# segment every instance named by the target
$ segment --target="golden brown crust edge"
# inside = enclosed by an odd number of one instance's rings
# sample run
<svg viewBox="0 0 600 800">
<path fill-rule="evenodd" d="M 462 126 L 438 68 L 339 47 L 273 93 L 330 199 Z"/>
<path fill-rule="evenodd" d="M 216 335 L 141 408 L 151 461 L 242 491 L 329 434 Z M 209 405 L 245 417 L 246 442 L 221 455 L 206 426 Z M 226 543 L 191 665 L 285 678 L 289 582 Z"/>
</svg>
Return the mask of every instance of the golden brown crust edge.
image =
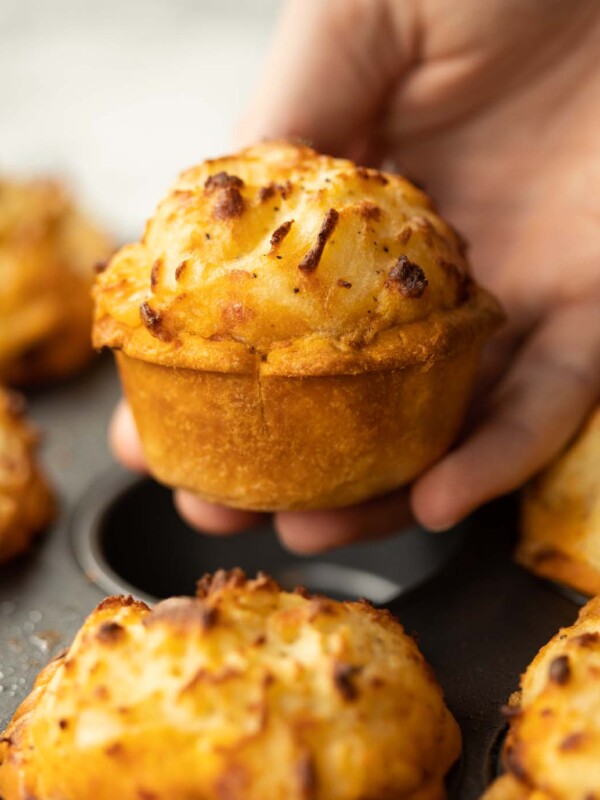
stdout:
<svg viewBox="0 0 600 800">
<path fill-rule="evenodd" d="M 161 341 L 141 327 L 125 332 L 123 327 L 109 317 L 96 320 L 93 336 L 94 347 L 107 346 L 134 358 L 166 366 L 229 373 L 260 372 L 265 375 L 309 376 L 354 374 L 359 372 L 403 368 L 443 358 L 466 342 L 485 340 L 503 323 L 504 316 L 499 304 L 486 290 L 473 288 L 469 300 L 458 308 L 435 313 L 426 319 L 394 327 L 382 332 L 371 343 L 355 345 L 317 334 L 299 338 L 291 342 L 276 342 L 264 352 L 258 353 L 243 343 L 231 340 L 211 341 L 189 334 L 181 334 L 176 342 Z"/>
<path fill-rule="evenodd" d="M 41 672 L 31 696 L 20 706 L 0 743 L 0 793 L 5 800 L 46 799 L 78 800 L 93 796 L 95 800 L 188 800 L 192 797 L 214 800 L 353 800 L 370 796 L 382 800 L 444 800 L 444 775 L 460 753 L 460 734 L 431 671 L 413 641 L 390 614 L 364 603 L 340 603 L 303 592 L 286 593 L 264 574 L 249 582 L 238 569 L 200 581 L 198 598 L 171 598 L 152 609 L 129 598 L 107 598 L 89 617 L 69 650 Z"/>
</svg>

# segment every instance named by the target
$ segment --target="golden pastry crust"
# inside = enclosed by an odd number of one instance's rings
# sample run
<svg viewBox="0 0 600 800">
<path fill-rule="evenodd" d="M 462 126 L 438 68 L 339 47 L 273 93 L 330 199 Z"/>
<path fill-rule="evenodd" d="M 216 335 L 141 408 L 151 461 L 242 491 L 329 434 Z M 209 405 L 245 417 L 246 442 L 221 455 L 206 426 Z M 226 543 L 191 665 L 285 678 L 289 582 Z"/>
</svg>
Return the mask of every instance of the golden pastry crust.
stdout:
<svg viewBox="0 0 600 800">
<path fill-rule="evenodd" d="M 54 513 L 54 504 L 51 492 L 44 477 L 35 462 L 35 451 L 38 440 L 37 434 L 23 417 L 23 401 L 19 396 L 0 389 L 0 563 L 26 551 L 34 537 L 50 522 Z"/>
<path fill-rule="evenodd" d="M 92 349 L 89 335 L 92 313 L 90 294 L 94 263 L 108 258 L 112 249 L 106 237 L 88 222 L 74 207 L 61 186 L 51 181 L 33 181 L 28 183 L 0 180 L 0 338 L 0 380 L 13 384 L 32 384 L 66 376 L 80 367 L 91 357 Z"/>
<path fill-rule="evenodd" d="M 169 368 L 116 353 L 124 389 L 134 412 L 148 461 L 158 481 L 201 494 L 206 500 L 231 506 L 265 511 L 347 506 L 405 484 L 450 446 L 460 426 L 468 400 L 467 388 L 476 369 L 478 350 L 475 346 L 457 352 L 428 369 L 418 366 L 398 370 L 367 372 L 352 376 L 317 376 L 305 379 L 270 376 L 237 375 Z"/>
<path fill-rule="evenodd" d="M 485 800 L 587 800 L 600 796 L 600 598 L 595 598 L 582 609 L 575 624 L 562 630 L 539 652 L 522 677 L 520 694 L 511 698 L 512 713 L 504 753 L 505 765 L 509 774 L 496 782 L 485 795 Z"/>
<path fill-rule="evenodd" d="M 118 800 L 190 800 L 357 800 L 368 797 L 377 800 L 432 800 L 445 797 L 444 775 L 460 753 L 460 737 L 457 725 L 444 705 L 441 691 L 417 647 L 392 616 L 365 603 L 339 603 L 325 598 L 285 592 L 264 575 L 250 582 L 237 570 L 200 581 L 198 598 L 171 598 L 152 609 L 129 598 L 107 598 L 89 617 L 68 652 L 43 670 L 30 697 L 19 708 L 0 745 L 0 793 L 5 799 Z"/>
<path fill-rule="evenodd" d="M 522 508 L 522 533 L 516 554 L 518 562 L 539 575 L 559 581 L 583 593 L 591 595 L 600 594 L 600 406 L 595 411 L 575 440 L 556 461 L 525 490 Z"/>
<path fill-rule="evenodd" d="M 461 239 L 435 214 L 427 197 L 403 178 L 366 169 L 289 144 L 268 142 L 184 172 L 147 226 L 142 242 L 123 248 L 96 281 L 94 343 L 120 351 L 119 366 L 151 469 L 162 480 L 230 505 L 266 510 L 344 506 L 406 483 L 442 454 L 457 434 L 469 396 L 480 346 L 502 318 L 497 302 L 470 280 Z M 396 457 L 379 463 L 378 452 L 392 449 Z M 164 418 L 165 396 L 169 396 L 169 419 Z M 334 437 L 342 416 L 342 432 Z M 287 476 L 290 488 L 280 486 Z"/>
</svg>

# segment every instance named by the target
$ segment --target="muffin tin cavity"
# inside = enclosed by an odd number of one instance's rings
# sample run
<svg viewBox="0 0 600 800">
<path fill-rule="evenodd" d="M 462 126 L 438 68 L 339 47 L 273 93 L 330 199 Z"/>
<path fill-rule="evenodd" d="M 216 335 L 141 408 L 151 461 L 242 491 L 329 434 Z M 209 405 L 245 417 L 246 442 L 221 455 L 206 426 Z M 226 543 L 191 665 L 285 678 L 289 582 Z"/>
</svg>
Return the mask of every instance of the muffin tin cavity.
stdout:
<svg viewBox="0 0 600 800">
<path fill-rule="evenodd" d="M 505 772 L 503 764 L 503 758 L 502 754 L 508 731 L 508 725 L 506 724 L 499 729 L 489 748 L 487 763 L 487 783 L 491 784 L 494 780 Z"/>
<path fill-rule="evenodd" d="M 460 546 L 461 533 L 438 538 L 415 529 L 399 533 L 388 539 L 339 549 L 332 553 L 308 557 L 294 555 L 282 547 L 272 527 L 257 527 L 232 536 L 211 536 L 199 534 L 184 523 L 174 509 L 170 491 L 149 479 L 137 479 L 114 469 L 97 481 L 80 502 L 72 521 L 72 538 L 78 560 L 88 577 L 105 591 L 112 593 L 129 593 L 151 602 L 164 597 L 193 593 L 196 581 L 203 573 L 240 566 L 251 576 L 262 570 L 270 573 L 285 589 L 303 585 L 313 592 L 325 593 L 337 599 L 354 599 L 365 597 L 378 604 L 386 604 L 437 571 Z"/>
</svg>

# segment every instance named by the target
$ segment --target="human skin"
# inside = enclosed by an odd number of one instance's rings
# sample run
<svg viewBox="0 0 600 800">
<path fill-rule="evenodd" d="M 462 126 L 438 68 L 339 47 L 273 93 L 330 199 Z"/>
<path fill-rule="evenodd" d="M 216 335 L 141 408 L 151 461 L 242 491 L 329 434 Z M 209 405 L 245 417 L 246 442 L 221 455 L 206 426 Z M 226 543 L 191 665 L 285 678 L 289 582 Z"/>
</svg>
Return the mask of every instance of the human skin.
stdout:
<svg viewBox="0 0 600 800">
<path fill-rule="evenodd" d="M 485 351 L 476 400 L 465 435 L 455 448 L 406 489 L 343 510 L 277 513 L 273 521 L 283 542 L 294 551 L 312 552 L 392 533 L 413 517 L 427 529 L 444 531 L 487 501 L 516 489 L 545 466 L 573 435 L 600 395 L 600 8 L 596 0 L 346 0 L 288 0 L 282 12 L 261 82 L 236 135 L 237 146 L 273 137 L 299 137 L 310 141 L 317 149 L 399 171 L 420 184 L 437 200 L 441 211 L 470 241 L 473 270 L 477 279 L 501 299 L 510 320 Z M 194 527 L 216 534 L 235 532 L 258 522 L 258 515 L 209 504 L 194 496 L 178 491 L 177 508 Z M 121 403 L 110 426 L 113 449 L 122 462 L 136 470 L 147 469 L 129 409 Z"/>
</svg>

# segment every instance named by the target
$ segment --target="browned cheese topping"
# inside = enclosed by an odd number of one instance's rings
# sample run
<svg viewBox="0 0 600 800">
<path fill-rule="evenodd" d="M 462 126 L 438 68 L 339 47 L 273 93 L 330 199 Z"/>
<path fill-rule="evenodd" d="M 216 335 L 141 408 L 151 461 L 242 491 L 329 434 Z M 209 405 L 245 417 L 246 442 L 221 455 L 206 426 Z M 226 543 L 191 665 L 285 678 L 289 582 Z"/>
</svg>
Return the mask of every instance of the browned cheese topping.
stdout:
<svg viewBox="0 0 600 800">
<path fill-rule="evenodd" d="M 118 623 L 113 621 L 109 621 L 102 624 L 99 628 L 96 635 L 98 640 L 104 643 L 112 643 L 120 640 L 125 634 L 125 629 Z"/>
<path fill-rule="evenodd" d="M 382 173 L 380 171 L 363 167 L 358 167 L 356 170 L 356 174 L 363 179 L 368 180 L 372 180 L 383 185 L 387 185 L 389 182 L 388 178 Z"/>
<path fill-rule="evenodd" d="M 158 284 L 162 262 L 161 258 L 154 261 L 151 271 L 150 279 L 151 287 L 152 291 L 154 291 Z"/>
<path fill-rule="evenodd" d="M 353 665 L 340 662 L 335 662 L 333 670 L 333 679 L 335 687 L 342 697 L 349 702 L 358 698 L 358 690 L 353 679 L 360 673 L 362 668 Z"/>
<path fill-rule="evenodd" d="M 294 220 L 288 220 L 280 225 L 273 233 L 270 239 L 271 253 L 275 252 L 279 245 L 287 235 L 292 227 Z"/>
<path fill-rule="evenodd" d="M 327 212 L 324 218 L 316 243 L 308 252 L 304 257 L 299 265 L 299 269 L 306 274 L 310 274 L 317 268 L 327 242 L 335 228 L 339 218 L 339 214 L 335 209 L 331 208 Z"/>
<path fill-rule="evenodd" d="M 359 207 L 359 213 L 364 219 L 378 221 L 381 217 L 381 208 L 371 202 L 367 201 L 363 201 Z"/>
<path fill-rule="evenodd" d="M 168 342 L 171 338 L 169 332 L 164 328 L 162 316 L 160 312 L 150 306 L 147 302 L 143 302 L 140 306 L 140 315 L 143 323 L 152 335 L 162 341 Z"/>
<path fill-rule="evenodd" d="M 182 277 L 182 276 L 188 265 L 188 261 L 187 260 L 183 260 L 176 268 L 175 273 L 175 278 L 178 282 Z"/>
<path fill-rule="evenodd" d="M 389 288 L 396 288 L 404 296 L 410 298 L 420 298 L 423 294 L 429 282 L 420 266 L 410 261 L 405 255 L 401 255 L 396 264 L 391 269 L 389 273 L 389 277 L 385 285 Z"/>
<path fill-rule="evenodd" d="M 213 208 L 213 216 L 217 219 L 223 220 L 239 216 L 244 212 L 244 200 L 241 194 L 240 190 L 244 185 L 243 179 L 225 172 L 221 172 L 208 178 L 205 183 L 205 192 L 208 194 L 215 194 L 216 198 Z"/>
<path fill-rule="evenodd" d="M 554 659 L 551 663 L 549 669 L 549 679 L 554 682 L 560 685 L 563 685 L 567 683 L 570 677 L 570 665 L 568 656 L 562 655 Z"/>
</svg>

